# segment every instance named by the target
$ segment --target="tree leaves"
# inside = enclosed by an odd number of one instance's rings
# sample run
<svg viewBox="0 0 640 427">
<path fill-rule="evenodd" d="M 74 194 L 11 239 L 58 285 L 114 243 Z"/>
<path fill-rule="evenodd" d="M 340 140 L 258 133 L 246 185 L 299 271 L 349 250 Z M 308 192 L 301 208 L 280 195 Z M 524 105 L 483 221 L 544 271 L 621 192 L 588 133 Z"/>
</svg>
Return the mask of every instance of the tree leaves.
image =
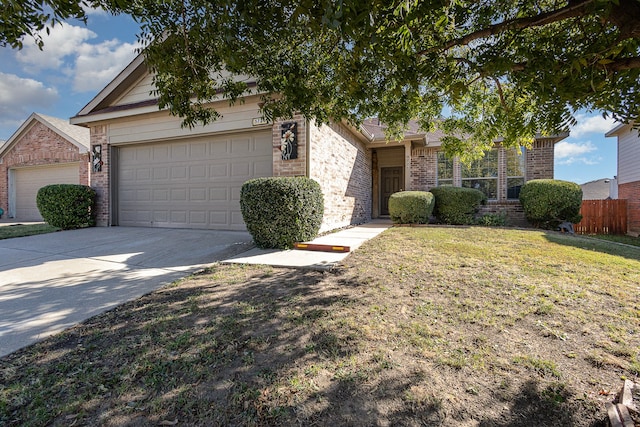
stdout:
<svg viewBox="0 0 640 427">
<path fill-rule="evenodd" d="M 182 117 L 186 126 L 213 121 L 219 116 L 210 103 L 224 98 L 233 102 L 249 92 L 262 95 L 266 117 L 288 117 L 298 112 L 320 122 L 345 119 L 355 124 L 373 115 L 389 125 L 389 137 L 399 134 L 408 121 L 417 118 L 427 127 L 435 126 L 452 136 L 453 151 L 473 153 L 500 137 L 505 145 L 520 145 L 538 133 L 549 134 L 563 131 L 574 122 L 574 111 L 585 108 L 606 113 L 618 120 L 639 122 L 640 102 L 640 0 L 520 1 L 517 6 L 506 0 L 469 1 L 413 0 L 224 0 L 213 2 L 206 0 L 93 0 L 91 5 L 101 5 L 114 13 L 130 13 L 142 26 L 146 60 L 155 76 L 159 105 Z M 3 30 L 3 40 L 17 43 L 15 34 L 42 28 L 51 17 L 38 10 L 40 2 L 11 0 L 3 8 L 4 18 L 24 6 L 29 10 L 14 20 L 16 33 Z M 60 5 L 54 20 L 83 14 L 81 8 L 70 0 L 48 0 Z M 251 76 L 257 81 L 253 89 L 227 79 L 228 73 Z M 450 111 L 452 117 L 442 122 L 441 112 Z"/>
</svg>

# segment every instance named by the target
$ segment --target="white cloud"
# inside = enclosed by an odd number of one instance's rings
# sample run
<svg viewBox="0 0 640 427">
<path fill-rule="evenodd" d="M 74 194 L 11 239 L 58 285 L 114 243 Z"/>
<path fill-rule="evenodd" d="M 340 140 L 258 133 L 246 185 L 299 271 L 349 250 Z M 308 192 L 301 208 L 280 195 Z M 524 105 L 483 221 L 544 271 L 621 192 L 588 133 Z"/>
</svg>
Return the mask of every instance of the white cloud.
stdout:
<svg viewBox="0 0 640 427">
<path fill-rule="evenodd" d="M 107 16 L 109 15 L 107 11 L 101 7 L 99 7 L 95 8 L 87 5 L 82 5 L 82 8 L 87 16 L 93 16 L 91 15 L 98 16 Z"/>
<path fill-rule="evenodd" d="M 555 158 L 561 159 L 579 156 L 588 153 L 592 152 L 597 150 L 597 147 L 589 141 L 583 142 L 574 143 L 566 141 L 559 141 L 555 146 Z"/>
<path fill-rule="evenodd" d="M 33 79 L 19 77 L 13 74 L 0 73 L 0 126 L 18 127 L 27 116 L 32 112 L 36 110 L 44 109 L 54 104 L 58 99 L 58 93 L 55 88 L 47 87 L 41 82 Z"/>
<path fill-rule="evenodd" d="M 97 91 L 103 88 L 135 57 L 138 44 L 122 43 L 115 39 L 95 45 L 83 44 L 78 50 L 74 70 L 73 89 L 78 92 L 91 91 Z"/>
<path fill-rule="evenodd" d="M 597 148 L 591 141 L 579 142 L 575 142 L 561 141 L 555 145 L 554 155 L 556 160 L 556 165 L 574 165 L 576 164 L 591 165 L 599 164 L 602 160 L 602 158 L 598 156 L 586 156 L 586 154 L 596 152 Z"/>
<path fill-rule="evenodd" d="M 43 34 L 44 46 L 42 51 L 33 43 L 25 43 L 24 49 L 16 53 L 17 60 L 23 64 L 23 68 L 30 73 L 37 73 L 43 70 L 52 69 L 58 70 L 64 67 L 68 68 L 67 64 L 70 58 L 72 62 L 79 49 L 84 45 L 87 40 L 97 37 L 97 34 L 87 28 L 64 24 L 52 28 L 49 35 Z"/>
<path fill-rule="evenodd" d="M 93 44 L 88 41 L 97 37 L 96 33 L 86 28 L 66 24 L 52 28 L 50 35 L 44 37 L 44 47 L 41 52 L 34 43 L 26 44 L 24 49 L 16 53 L 17 60 L 23 64 L 24 70 L 30 73 L 37 73 L 47 70 L 56 70 L 49 74 L 49 78 L 54 80 L 58 77 L 64 77 L 72 82 L 72 87 L 75 92 L 98 91 L 108 84 L 136 55 L 137 43 L 123 43 L 116 39 L 108 40 Z"/>
<path fill-rule="evenodd" d="M 602 135 L 615 127 L 617 123 L 610 117 L 605 119 L 600 115 L 589 116 L 586 114 L 576 114 L 577 125 L 570 129 L 570 133 L 571 137 L 578 138 L 590 133 L 596 133 Z"/>
</svg>

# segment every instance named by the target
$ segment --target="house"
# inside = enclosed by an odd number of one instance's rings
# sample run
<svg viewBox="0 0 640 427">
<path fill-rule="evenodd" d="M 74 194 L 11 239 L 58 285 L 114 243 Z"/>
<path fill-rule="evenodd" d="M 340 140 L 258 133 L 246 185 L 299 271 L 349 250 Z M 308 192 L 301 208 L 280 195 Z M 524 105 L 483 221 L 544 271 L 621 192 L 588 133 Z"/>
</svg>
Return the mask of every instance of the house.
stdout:
<svg viewBox="0 0 640 427">
<path fill-rule="evenodd" d="M 89 130 L 83 127 L 72 125 L 66 120 L 35 113 L 34 112 L 0 148 L 0 208 L 4 208 L 7 218 L 13 218 L 17 221 L 41 221 L 42 219 L 36 205 L 36 197 L 38 189 L 48 184 L 69 183 L 88 185 L 90 180 L 89 161 Z"/>
<path fill-rule="evenodd" d="M 583 193 L 583 200 L 599 200 L 616 199 L 618 198 L 617 183 L 616 177 L 612 178 L 604 178 L 587 182 L 580 185 Z"/>
<path fill-rule="evenodd" d="M 633 127 L 633 123 L 628 124 L 620 124 L 605 134 L 606 137 L 617 137 L 617 169 L 618 191 L 618 199 L 627 199 L 627 229 L 629 234 L 638 236 L 640 233 L 640 140 L 639 130 Z"/>
<path fill-rule="evenodd" d="M 102 167 L 92 172 L 91 185 L 98 192 L 97 225 L 201 228 L 239 230 L 244 229 L 239 203 L 240 187 L 249 178 L 273 176 L 307 176 L 319 182 L 325 198 L 325 215 L 321 230 L 329 230 L 388 215 L 388 195 L 401 190 L 427 190 L 438 185 L 472 186 L 485 190 L 490 200 L 485 211 L 506 212 L 516 221 L 525 219 L 518 198 L 519 189 L 528 179 L 552 178 L 554 145 L 565 136 L 537 139 L 530 150 L 517 151 L 497 148 L 469 168 L 444 156 L 440 150 L 440 134 L 421 132 L 414 123 L 400 141 L 387 142 L 384 135 L 384 126 L 374 120 L 367 121 L 358 129 L 341 122 L 318 126 L 299 115 L 290 120 L 265 121 L 260 112 L 260 96 L 247 95 L 242 102 L 231 106 L 225 100 L 212 105 L 223 115 L 214 123 L 189 129 L 180 127 L 181 119 L 158 109 L 157 100 L 150 95 L 153 89 L 152 78 L 140 55 L 130 64 L 71 120 L 73 124 L 90 128 L 91 152 L 99 150 Z"/>
</svg>

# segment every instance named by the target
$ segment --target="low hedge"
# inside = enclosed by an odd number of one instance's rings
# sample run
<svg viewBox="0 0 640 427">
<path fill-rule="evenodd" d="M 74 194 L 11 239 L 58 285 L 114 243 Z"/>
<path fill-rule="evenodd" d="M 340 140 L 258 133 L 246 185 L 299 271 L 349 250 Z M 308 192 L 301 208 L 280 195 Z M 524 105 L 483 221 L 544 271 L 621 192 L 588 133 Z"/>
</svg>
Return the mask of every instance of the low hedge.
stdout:
<svg viewBox="0 0 640 427">
<path fill-rule="evenodd" d="M 39 189 L 36 198 L 36 203 L 40 213 L 46 223 L 52 226 L 64 229 L 73 229 L 91 226 L 95 226 L 95 208 L 96 192 L 90 186 L 71 184 L 54 184 L 43 187 Z"/>
<path fill-rule="evenodd" d="M 319 184 L 310 178 L 302 177 L 272 177 L 252 179 L 244 183 L 241 190 L 240 201 L 242 215 L 247 228 L 257 246 L 261 248 L 291 248 L 295 242 L 307 241 L 316 237 L 322 222 L 324 211 L 324 200 Z"/>
<path fill-rule="evenodd" d="M 433 193 L 421 191 L 403 191 L 392 194 L 389 199 L 388 204 L 389 212 L 391 219 L 394 223 L 409 224 L 424 224 L 428 223 L 433 211 L 435 200 Z"/>
<path fill-rule="evenodd" d="M 475 215 L 478 211 L 480 205 L 486 203 L 486 197 L 484 193 L 476 189 L 460 187 L 437 187 L 429 190 L 434 195 L 435 199 L 434 215 L 440 223 L 459 225 L 466 225 L 473 224 Z"/>
<path fill-rule="evenodd" d="M 522 188 L 519 197 L 526 217 L 529 222 L 536 227 L 549 228 L 554 228 L 564 221 L 574 224 L 580 222 L 581 219 L 580 210 L 582 202 L 582 189 L 578 184 L 567 181 L 548 179 L 529 180 Z"/>
</svg>

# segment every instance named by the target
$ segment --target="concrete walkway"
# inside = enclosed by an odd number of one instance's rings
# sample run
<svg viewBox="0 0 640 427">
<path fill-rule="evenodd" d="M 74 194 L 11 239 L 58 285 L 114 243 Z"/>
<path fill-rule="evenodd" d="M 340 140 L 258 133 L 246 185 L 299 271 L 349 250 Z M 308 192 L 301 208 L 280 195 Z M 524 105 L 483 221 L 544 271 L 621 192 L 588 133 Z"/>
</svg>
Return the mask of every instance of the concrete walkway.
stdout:
<svg viewBox="0 0 640 427">
<path fill-rule="evenodd" d="M 67 328 L 92 316 L 134 299 L 210 265 L 215 262 L 246 250 L 253 245 L 251 237 L 247 232 L 226 231 L 116 227 L 95 227 L 10 239 L 0 240 L 0 357 Z"/>
<path fill-rule="evenodd" d="M 132 300 L 219 261 L 227 263 L 262 264 L 284 267 L 330 270 L 350 253 L 295 250 L 265 250 L 253 248 L 251 236 L 246 232 L 230 232 L 206 230 L 112 227 L 95 227 L 12 239 L 0 240 L 0 357 L 59 332 L 90 317 Z M 339 246 L 349 246 L 352 251 L 391 226 L 391 222 L 382 220 L 349 228 L 314 239 L 311 243 Z"/>
<path fill-rule="evenodd" d="M 339 252 L 325 252 L 301 250 L 285 250 L 263 249 L 256 248 L 222 261 L 226 263 L 261 264 L 283 267 L 304 268 L 319 270 L 329 270 L 349 255 L 349 253 Z M 355 250 L 368 240 L 378 235 L 393 225 L 390 220 L 375 220 L 369 223 L 345 229 L 313 239 L 310 243 L 338 246 L 349 246 L 351 251 Z"/>
</svg>

